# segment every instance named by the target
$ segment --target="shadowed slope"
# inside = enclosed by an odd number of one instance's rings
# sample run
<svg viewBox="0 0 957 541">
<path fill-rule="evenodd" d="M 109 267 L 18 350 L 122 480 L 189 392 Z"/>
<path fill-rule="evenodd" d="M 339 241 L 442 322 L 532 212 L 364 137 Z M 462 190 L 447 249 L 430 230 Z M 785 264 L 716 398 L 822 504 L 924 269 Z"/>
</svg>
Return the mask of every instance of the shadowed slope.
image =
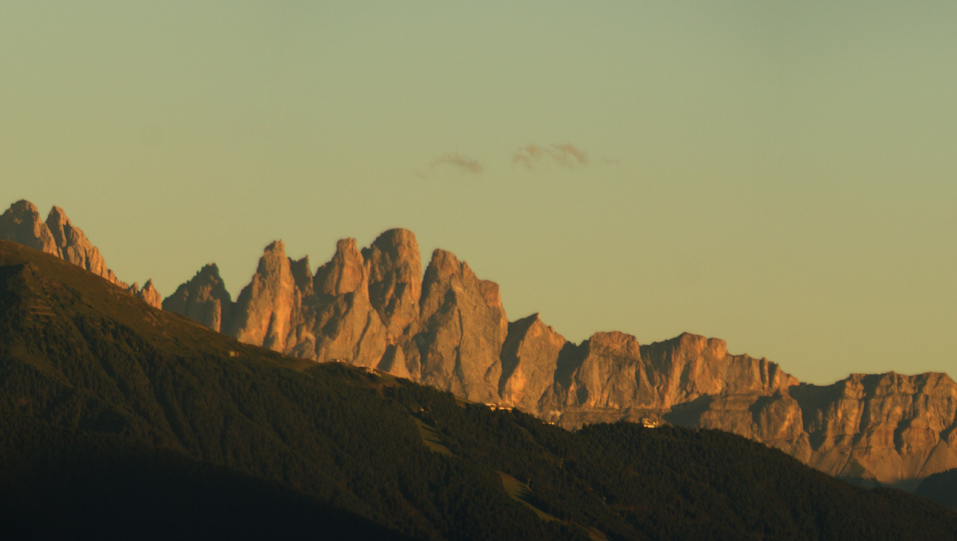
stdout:
<svg viewBox="0 0 957 541">
<path fill-rule="evenodd" d="M 858 489 L 813 471 L 779 452 L 726 433 L 665 428 L 652 431 L 632 424 L 600 425 L 572 434 L 520 413 L 497 412 L 394 377 L 382 377 L 336 363 L 316 364 L 240 343 L 176 315 L 158 311 L 102 279 L 55 258 L 6 242 L 0 242 L 0 474 L 6 488 L 1 512 L 16 525 L 26 518 L 67 517 L 77 525 L 68 535 L 109 535 L 106 523 L 127 528 L 113 537 L 128 537 L 160 520 L 174 537 L 197 518 L 200 532 L 223 520 L 233 520 L 223 532 L 269 532 L 272 537 L 344 528 L 355 535 L 379 535 L 383 528 L 425 539 L 584 539 L 590 536 L 623 539 L 694 538 L 782 539 L 947 537 L 957 528 L 957 514 L 899 491 Z M 523 501 L 557 520 L 542 521 L 528 506 L 511 498 L 502 483 L 503 474 L 523 483 Z M 423 441 L 422 424 L 448 453 L 432 451 Z M 36 532 L 62 533 L 58 526 L 48 524 Z M 59 513 L 64 498 L 81 502 Z"/>
</svg>

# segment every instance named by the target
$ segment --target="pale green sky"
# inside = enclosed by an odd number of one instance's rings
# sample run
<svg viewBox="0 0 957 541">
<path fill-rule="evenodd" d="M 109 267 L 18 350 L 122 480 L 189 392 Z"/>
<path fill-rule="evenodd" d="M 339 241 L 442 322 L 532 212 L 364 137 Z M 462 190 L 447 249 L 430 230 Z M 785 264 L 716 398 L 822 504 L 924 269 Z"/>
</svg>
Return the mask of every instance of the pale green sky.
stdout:
<svg viewBox="0 0 957 541">
<path fill-rule="evenodd" d="M 439 246 L 467 261 L 480 277 L 498 282 L 510 320 L 535 312 L 574 342 L 600 330 L 622 330 L 649 344 L 687 331 L 726 339 L 732 352 L 769 357 L 802 380 L 825 384 L 854 372 L 957 372 L 957 275 L 957 2 L 943 2 L 406 2 L 123 2 L 0 2 L 0 206 L 25 197 L 47 212 L 56 203 L 98 245 L 117 274 L 130 283 L 151 277 L 166 296 L 207 262 L 216 261 L 234 297 L 249 280 L 265 244 L 282 237 L 292 258 L 309 255 L 314 268 L 332 255 L 336 240 L 350 235 L 366 246 L 384 229 L 403 226 L 415 231 L 426 258 Z M 527 165 L 513 158 L 532 144 L 541 150 Z"/>
</svg>

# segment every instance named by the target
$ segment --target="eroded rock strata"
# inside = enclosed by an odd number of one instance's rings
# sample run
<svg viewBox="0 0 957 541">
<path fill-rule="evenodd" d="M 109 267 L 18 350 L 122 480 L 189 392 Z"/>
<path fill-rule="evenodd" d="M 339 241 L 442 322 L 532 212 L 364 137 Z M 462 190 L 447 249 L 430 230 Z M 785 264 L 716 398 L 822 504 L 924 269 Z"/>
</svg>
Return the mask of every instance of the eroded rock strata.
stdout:
<svg viewBox="0 0 957 541">
<path fill-rule="evenodd" d="M 151 279 L 150 278 L 141 289 L 136 282 L 128 287 L 128 291 L 135 296 L 139 298 L 149 305 L 158 309 L 162 309 L 162 298 L 160 294 L 156 289 Z"/>
<path fill-rule="evenodd" d="M 368 247 L 359 251 L 354 238 L 340 241 L 332 258 L 310 275 L 308 260 L 294 261 L 286 257 L 281 241 L 268 246 L 251 283 L 243 289 L 230 317 L 220 308 L 221 327 L 241 340 L 316 361 L 337 361 L 375 368 L 450 391 L 469 400 L 517 408 L 572 430 L 589 423 L 627 420 L 651 425 L 666 423 L 730 431 L 780 449 L 821 470 L 835 475 L 893 483 L 919 478 L 957 466 L 957 386 L 946 374 L 854 376 L 830 386 L 803 385 L 770 360 L 730 354 L 724 341 L 685 333 L 673 339 L 642 346 L 634 336 L 619 332 L 598 332 L 579 345 L 569 342 L 535 314 L 509 323 L 495 283 L 480 278 L 451 252 L 436 250 L 423 274 L 416 236 L 407 230 L 387 230 Z M 193 309 L 173 299 L 202 276 L 203 271 L 163 303 L 168 308 L 215 328 L 215 308 Z M 208 294 L 189 293 L 188 298 L 206 299 Z"/>
<path fill-rule="evenodd" d="M 217 332 L 223 330 L 223 321 L 230 321 L 233 303 L 229 293 L 226 289 L 218 268 L 216 264 L 208 264 L 199 270 L 194 277 L 185 283 L 180 285 L 174 293 L 162 301 L 162 309 L 186 316 Z"/>
<path fill-rule="evenodd" d="M 338 361 L 378 369 L 450 391 L 469 400 L 517 408 L 573 430 L 588 423 L 627 420 L 651 425 L 665 423 L 730 431 L 780 449 L 821 470 L 837 476 L 904 484 L 957 466 L 957 384 L 944 373 L 855 375 L 828 386 L 802 384 L 769 360 L 729 354 L 725 342 L 685 333 L 673 339 L 642 346 L 634 336 L 619 332 L 598 332 L 580 344 L 570 343 L 535 314 L 509 323 L 495 283 L 481 279 L 451 252 L 435 250 L 424 273 L 418 244 L 412 232 L 396 228 L 380 235 L 369 247 L 359 250 L 355 239 L 340 240 L 330 261 L 311 271 L 308 259 L 290 260 L 281 241 L 268 245 L 251 280 L 233 303 L 215 265 L 207 265 L 162 302 L 163 308 L 250 343 L 315 361 Z M 20 200 L 0 216 L 0 237 L 58 256 L 122 286 L 82 231 L 72 225 L 62 209 L 55 207 L 44 222 L 33 204 Z M 141 290 L 135 284 L 128 290 L 156 307 L 160 297 L 149 280 Z"/>
<path fill-rule="evenodd" d="M 53 255 L 101 277 L 137 296 L 152 306 L 159 308 L 161 296 L 149 279 L 141 290 L 135 284 L 131 287 L 120 280 L 108 267 L 98 248 L 91 243 L 82 230 L 74 226 L 61 207 L 54 206 L 49 213 L 47 219 L 43 221 L 37 207 L 29 201 L 21 200 L 12 204 L 0 217 L 0 239 L 13 241 L 28 247 Z"/>
</svg>

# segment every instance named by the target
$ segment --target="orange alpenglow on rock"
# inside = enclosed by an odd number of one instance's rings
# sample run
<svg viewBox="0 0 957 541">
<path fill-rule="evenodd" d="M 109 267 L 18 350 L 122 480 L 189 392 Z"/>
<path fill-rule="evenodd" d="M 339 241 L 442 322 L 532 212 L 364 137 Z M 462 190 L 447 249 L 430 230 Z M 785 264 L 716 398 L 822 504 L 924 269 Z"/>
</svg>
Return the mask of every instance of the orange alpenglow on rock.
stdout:
<svg viewBox="0 0 957 541">
<path fill-rule="evenodd" d="M 642 346 L 632 334 L 599 331 L 579 345 L 567 341 L 536 314 L 508 323 L 496 283 L 478 278 L 468 265 L 446 250 L 435 250 L 424 273 L 418 243 L 410 230 L 394 229 L 382 233 L 369 247 L 359 250 L 355 239 L 340 240 L 331 259 L 312 274 L 307 257 L 295 262 L 287 257 L 281 240 L 268 245 L 251 280 L 233 303 L 215 265 L 207 265 L 162 302 L 162 307 L 245 342 L 306 359 L 343 362 L 390 373 L 454 393 L 470 401 L 518 409 L 572 430 L 589 423 L 626 420 L 652 427 L 665 423 L 730 431 L 782 450 L 818 469 L 836 476 L 903 485 L 957 466 L 957 385 L 947 374 L 931 373 L 909 376 L 897 374 L 854 375 L 829 386 L 802 384 L 771 361 L 730 354 L 724 341 L 686 333 L 669 340 Z M 45 224 L 32 204 L 21 200 L 0 216 L 0 237 L 53 254 L 120 285 L 84 234 L 55 206 Z M 132 286 L 131 291 L 156 307 L 160 295 L 149 281 L 142 289 Z"/>
<path fill-rule="evenodd" d="M 13 241 L 23 245 L 58 257 L 97 275 L 134 294 L 156 308 L 160 308 L 161 295 L 154 288 L 150 279 L 141 291 L 135 285 L 131 288 L 117 278 L 113 271 L 109 269 L 98 248 L 91 243 L 82 230 L 74 226 L 61 208 L 56 206 L 52 208 L 45 222 L 41 221 L 39 211 L 32 202 L 21 200 L 16 202 L 0 216 L 0 239 Z"/>
<path fill-rule="evenodd" d="M 268 247 L 258 270 L 236 304 L 230 334 L 248 342 L 316 361 L 339 361 L 377 369 L 449 391 L 471 401 L 514 407 L 572 430 L 589 423 L 627 420 L 653 426 L 665 423 L 730 431 L 782 450 L 829 474 L 893 483 L 921 478 L 957 466 L 957 431 L 954 408 L 957 403 L 957 386 L 944 374 L 855 376 L 831 386 L 804 385 L 769 360 L 729 354 L 725 341 L 686 333 L 670 340 L 640 346 L 635 336 L 619 332 L 599 332 L 580 344 L 569 343 L 536 314 L 509 323 L 495 283 L 481 279 L 451 252 L 435 250 L 423 276 L 418 244 L 411 232 L 395 228 L 380 235 L 369 247 L 359 251 L 353 238 L 339 241 L 332 259 L 309 277 L 308 260 L 293 261 L 286 258 L 279 242 Z M 170 309 L 188 315 L 192 313 L 167 299 Z"/>
</svg>

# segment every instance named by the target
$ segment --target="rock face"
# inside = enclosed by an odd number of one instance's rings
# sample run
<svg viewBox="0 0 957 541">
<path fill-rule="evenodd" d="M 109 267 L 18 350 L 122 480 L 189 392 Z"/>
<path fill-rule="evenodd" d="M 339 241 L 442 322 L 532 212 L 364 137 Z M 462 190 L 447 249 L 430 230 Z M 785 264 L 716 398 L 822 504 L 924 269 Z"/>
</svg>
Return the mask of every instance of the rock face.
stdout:
<svg viewBox="0 0 957 541">
<path fill-rule="evenodd" d="M 235 304 L 231 303 L 215 266 L 207 266 L 163 302 L 164 308 L 231 335 L 242 341 L 270 348 L 287 354 L 322 362 L 337 361 L 368 367 L 378 367 L 383 363 L 388 345 L 401 342 L 405 327 L 417 318 L 417 309 L 410 318 L 404 311 L 409 302 L 408 288 L 403 285 L 403 258 L 388 258 L 375 267 L 363 257 L 353 238 L 339 241 L 332 259 L 311 274 L 308 257 L 295 262 L 286 256 L 284 244 L 280 240 L 267 246 L 251 281 L 241 292 Z M 386 302 L 377 311 L 371 303 L 369 278 L 374 274 L 380 282 L 390 276 L 389 264 L 397 268 L 393 272 L 392 287 L 383 298 Z M 387 369 L 402 376 L 409 375 L 401 358 L 396 362 L 394 354 Z M 398 335 L 390 336 L 381 320 L 384 315 L 389 322 L 407 320 L 405 326 L 396 326 Z M 411 233 L 403 232 L 392 236 L 410 239 L 418 261 L 417 245 Z M 411 302 L 417 308 L 417 296 Z"/>
<path fill-rule="evenodd" d="M 9 240 L 46 253 L 60 256 L 60 252 L 49 228 L 41 219 L 37 207 L 28 201 L 20 200 L 11 205 L 11 207 L 0 216 L 0 239 Z"/>
<path fill-rule="evenodd" d="M 853 375 L 828 387 L 802 384 L 768 360 L 728 354 L 725 342 L 685 333 L 673 339 L 641 346 L 634 336 L 619 332 L 598 332 L 580 344 L 569 343 L 536 314 L 508 323 L 496 283 L 481 279 L 452 253 L 436 249 L 423 275 L 420 251 L 414 234 L 401 228 L 387 231 L 361 252 L 353 238 L 339 241 L 332 259 L 312 273 L 308 258 L 295 261 L 287 257 L 281 240 L 268 245 L 250 282 L 233 303 L 215 264 L 206 266 L 163 301 L 151 281 L 127 288 L 108 267 L 99 251 L 59 207 L 53 207 L 44 222 L 34 204 L 19 200 L 0 216 L 0 237 L 59 257 L 113 282 L 155 307 L 175 312 L 243 341 L 307 359 L 342 362 L 382 370 L 452 392 L 471 401 L 512 406 L 573 430 L 587 423 L 625 420 L 727 430 L 780 449 L 816 468 L 837 476 L 905 485 L 957 466 L 957 384 L 944 373 Z"/>
<path fill-rule="evenodd" d="M 27 200 L 19 200 L 0 216 L 0 239 L 13 241 L 28 247 L 51 254 L 104 278 L 116 285 L 138 296 L 152 306 L 160 308 L 159 296 L 150 279 L 141 291 L 135 285 L 131 289 L 115 275 L 108 267 L 98 248 L 91 243 L 82 230 L 74 226 L 61 208 L 54 205 L 44 223 L 41 219 L 37 207 Z"/>
<path fill-rule="evenodd" d="M 743 393 L 767 395 L 797 383 L 796 379 L 784 373 L 773 363 L 744 356 L 728 355 L 725 342 L 685 333 L 675 339 L 642 347 L 633 336 L 618 332 L 595 334 L 578 348 L 559 369 L 552 387 L 543 398 L 543 406 L 553 412 L 562 412 L 563 424 L 573 426 L 630 411 L 665 411 L 677 404 L 692 402 L 702 397 Z"/>
<path fill-rule="evenodd" d="M 191 280 L 179 286 L 171 296 L 162 301 L 162 309 L 188 317 L 217 332 L 223 330 L 223 321 L 230 321 L 233 303 L 230 296 L 220 275 L 218 267 L 214 264 L 208 264 L 201 269 Z"/>
<path fill-rule="evenodd" d="M 502 371 L 500 353 L 508 331 L 508 322 L 500 298 L 498 285 L 492 282 L 478 279 L 468 265 L 460 262 L 452 253 L 436 249 L 425 273 L 420 304 L 420 322 L 425 330 L 416 337 L 421 356 L 421 382 L 450 391 L 469 400 L 481 402 L 497 402 L 499 382 Z"/>
<path fill-rule="evenodd" d="M 575 348 L 549 326 L 545 325 L 537 313 L 508 324 L 508 333 L 501 353 L 502 371 L 499 388 L 499 393 L 503 402 L 508 405 L 536 415 L 540 414 L 539 402 L 543 395 L 553 384 L 560 357 L 563 351 L 573 354 Z"/>
<path fill-rule="evenodd" d="M 151 306 L 158 309 L 162 309 L 162 300 L 161 296 L 154 286 L 152 280 L 148 280 L 141 290 L 136 282 L 131 286 L 129 286 L 128 291 L 142 300 Z"/>
<path fill-rule="evenodd" d="M 250 284 L 243 288 L 236 302 L 236 316 L 227 332 L 242 342 L 259 345 L 278 351 L 285 351 L 293 315 L 299 307 L 300 301 L 291 268 L 291 262 L 285 255 L 285 245 L 279 240 L 267 246 Z"/>
<path fill-rule="evenodd" d="M 61 258 L 107 279 L 116 284 L 121 284 L 111 270 L 107 268 L 106 264 L 98 249 L 90 243 L 86 236 L 80 229 L 73 227 L 69 219 L 61 208 L 54 206 L 51 210 L 46 221 L 46 225 L 49 229 L 54 239 Z"/>
<path fill-rule="evenodd" d="M 450 252 L 436 249 L 423 275 L 419 247 L 412 232 L 396 229 L 385 232 L 361 252 L 353 238 L 339 241 L 332 259 L 311 273 L 308 259 L 289 260 L 281 240 L 268 246 L 251 281 L 232 304 L 214 264 L 206 267 L 163 302 L 163 307 L 248 342 L 307 359 L 343 362 L 382 370 L 452 392 L 471 401 L 512 406 L 572 430 L 588 423 L 627 420 L 653 425 L 661 423 L 727 430 L 782 450 L 829 474 L 888 483 L 905 483 L 957 466 L 957 384 L 945 375 L 856 375 L 830 386 L 803 385 L 769 360 L 729 354 L 724 341 L 685 333 L 673 339 L 641 346 L 635 337 L 621 332 L 598 332 L 580 344 L 569 343 L 536 314 L 508 323 L 496 283 L 480 279 Z M 18 235 L 50 250 L 84 243 L 61 241 L 68 233 L 45 236 L 36 211 L 23 207 L 0 218 L 3 234 Z M 90 252 L 80 251 L 75 261 L 91 260 Z"/>
<path fill-rule="evenodd" d="M 386 329 L 386 349 L 378 368 L 396 375 L 417 380 L 421 374 L 420 353 L 417 345 L 412 339 L 419 329 L 419 318 L 422 283 L 422 266 L 419 246 L 413 233 L 403 229 L 392 229 L 381 234 L 369 248 L 363 249 L 362 254 L 367 264 L 369 273 L 369 300 Z"/>
<path fill-rule="evenodd" d="M 409 230 L 394 229 L 385 232 L 377 238 L 369 248 L 363 250 L 362 254 L 369 267 L 368 287 L 370 302 L 385 326 L 390 344 L 400 343 L 402 336 L 409 336 L 418 320 L 422 283 L 422 270 L 419 247 L 415 237 Z"/>
<path fill-rule="evenodd" d="M 386 329 L 377 312 L 373 309 L 369 296 L 369 269 L 357 247 L 355 239 L 339 240 L 333 259 L 318 269 L 313 282 L 315 300 L 311 303 L 308 321 L 315 337 L 315 359 L 322 361 L 335 360 L 366 367 L 377 367 L 381 361 L 386 349 Z"/>
<path fill-rule="evenodd" d="M 801 385 L 792 391 L 804 414 L 804 426 L 810 441 L 811 452 L 806 462 L 819 469 L 836 475 L 873 479 L 886 483 L 924 477 L 957 466 L 957 385 L 947 374 L 931 373 L 909 376 L 892 373 L 877 375 L 854 374 L 836 384 L 824 387 Z"/>
</svg>

